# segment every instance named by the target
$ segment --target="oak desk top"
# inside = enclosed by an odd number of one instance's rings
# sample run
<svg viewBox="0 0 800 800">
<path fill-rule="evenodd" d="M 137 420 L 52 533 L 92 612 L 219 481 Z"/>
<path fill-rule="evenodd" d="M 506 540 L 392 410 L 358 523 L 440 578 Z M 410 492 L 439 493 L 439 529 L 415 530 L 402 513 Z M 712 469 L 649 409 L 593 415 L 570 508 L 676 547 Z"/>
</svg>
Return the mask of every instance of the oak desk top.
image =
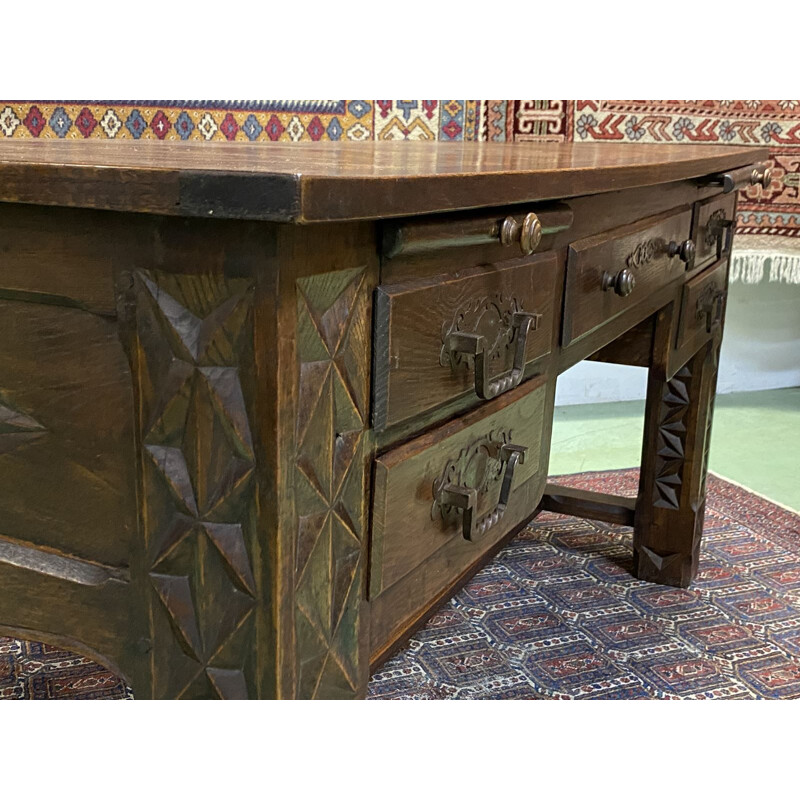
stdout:
<svg viewBox="0 0 800 800">
<path fill-rule="evenodd" d="M 599 193 L 689 179 L 748 165 L 768 157 L 767 148 L 696 145 L 631 145 L 611 143 L 380 142 L 347 143 L 281 143 L 262 145 L 243 143 L 205 143 L 67 142 L 56 141 L 0 143 L 0 201 L 43 204 L 197 217 L 241 218 L 301 223 L 340 220 L 373 219 L 458 210 Z"/>
</svg>

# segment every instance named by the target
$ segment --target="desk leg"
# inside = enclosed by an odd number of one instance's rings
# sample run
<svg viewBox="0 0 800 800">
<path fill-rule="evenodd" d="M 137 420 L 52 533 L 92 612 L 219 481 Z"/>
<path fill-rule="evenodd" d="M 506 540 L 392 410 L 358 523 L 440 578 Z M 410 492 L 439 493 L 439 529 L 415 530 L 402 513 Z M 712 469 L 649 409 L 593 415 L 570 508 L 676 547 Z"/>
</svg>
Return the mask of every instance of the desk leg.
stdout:
<svg viewBox="0 0 800 800">
<path fill-rule="evenodd" d="M 660 365 L 651 365 L 647 394 L 642 465 L 634 528 L 634 571 L 638 578 L 666 585 L 687 587 L 696 575 L 704 517 L 707 462 L 720 340 L 716 338 L 706 343 L 669 381 L 660 376 Z"/>
<path fill-rule="evenodd" d="M 378 269 L 372 226 L 312 228 L 214 227 L 214 239 L 198 224 L 190 247 L 169 246 L 169 233 L 185 241 L 164 222 L 158 251 L 167 268 L 137 269 L 126 277 L 126 324 L 138 404 L 140 535 L 130 574 L 138 596 L 140 670 L 147 673 L 134 688 L 138 696 L 162 698 L 350 698 L 364 696 L 368 677 L 366 582 L 368 486 L 372 444 L 368 420 L 371 300 Z M 197 265 L 194 255 L 222 240 L 231 251 Z"/>
<path fill-rule="evenodd" d="M 374 231 L 370 224 L 359 225 L 282 226 L 277 233 L 275 266 L 266 272 L 280 276 L 276 293 L 265 292 L 265 303 L 275 302 L 275 314 L 267 306 L 259 316 L 263 330 L 274 324 L 276 352 L 261 350 L 259 373 L 265 377 L 265 397 L 275 398 L 276 464 L 276 622 L 278 666 L 277 697 L 304 699 L 347 699 L 365 696 L 368 677 L 369 612 L 366 600 L 369 488 L 373 445 L 369 429 L 369 410 L 372 296 L 379 277 Z"/>
</svg>

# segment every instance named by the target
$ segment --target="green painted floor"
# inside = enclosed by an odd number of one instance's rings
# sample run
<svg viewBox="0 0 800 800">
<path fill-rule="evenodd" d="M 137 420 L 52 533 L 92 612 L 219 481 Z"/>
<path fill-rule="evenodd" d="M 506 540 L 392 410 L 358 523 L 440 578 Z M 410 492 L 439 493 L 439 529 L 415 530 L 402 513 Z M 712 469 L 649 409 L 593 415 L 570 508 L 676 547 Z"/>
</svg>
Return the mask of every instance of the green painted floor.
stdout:
<svg viewBox="0 0 800 800">
<path fill-rule="evenodd" d="M 786 506 L 800 511 L 800 388 L 719 395 L 716 399 L 709 468 L 718 475 L 728 478 Z M 644 401 L 627 402 L 556 407 L 549 471 L 551 475 L 636 466 L 640 464 Z"/>
</svg>

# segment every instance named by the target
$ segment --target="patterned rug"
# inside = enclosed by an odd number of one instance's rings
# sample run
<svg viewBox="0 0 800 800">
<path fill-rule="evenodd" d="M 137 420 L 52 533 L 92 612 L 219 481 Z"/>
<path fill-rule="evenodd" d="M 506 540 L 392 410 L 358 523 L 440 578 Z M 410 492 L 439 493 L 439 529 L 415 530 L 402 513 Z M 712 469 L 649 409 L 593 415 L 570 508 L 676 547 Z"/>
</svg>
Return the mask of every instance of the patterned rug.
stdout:
<svg viewBox="0 0 800 800">
<path fill-rule="evenodd" d="M 632 578 L 631 529 L 543 513 L 443 608 L 400 654 L 385 665 L 370 681 L 370 698 L 467 699 L 613 699 L 800 698 L 800 516 L 715 476 L 709 476 L 702 559 L 696 582 L 687 590 L 658 586 Z M 635 497 L 638 469 L 567 476 L 557 481 L 565 485 Z"/>
<path fill-rule="evenodd" d="M 384 665 L 369 681 L 369 699 L 591 699 L 800 698 L 800 516 L 716 476 L 709 477 L 702 561 L 697 579 L 689 590 L 661 587 L 632 578 L 631 529 L 549 514 L 541 515 L 491 562 L 412 639 L 407 648 Z M 0 638 L 0 699 L 130 699 L 133 695 L 121 680 L 90 660 L 46 645 Z M 558 480 L 561 484 L 634 496 L 638 470 L 575 474 Z"/>
</svg>

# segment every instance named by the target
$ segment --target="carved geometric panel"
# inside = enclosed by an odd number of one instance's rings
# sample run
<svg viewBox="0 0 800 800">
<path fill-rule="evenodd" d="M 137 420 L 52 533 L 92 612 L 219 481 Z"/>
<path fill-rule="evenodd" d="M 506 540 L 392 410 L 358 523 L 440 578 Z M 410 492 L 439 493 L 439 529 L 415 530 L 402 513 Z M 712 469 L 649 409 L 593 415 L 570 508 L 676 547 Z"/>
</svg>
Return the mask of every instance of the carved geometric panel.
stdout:
<svg viewBox="0 0 800 800">
<path fill-rule="evenodd" d="M 680 369 L 664 387 L 659 410 L 659 420 L 653 503 L 658 507 L 680 509 L 680 494 L 687 432 L 685 420 L 690 404 L 689 387 L 692 374 L 688 365 Z"/>
<path fill-rule="evenodd" d="M 695 576 L 699 560 L 704 519 L 705 483 L 717 366 L 718 340 L 713 340 L 701 348 L 669 382 L 662 382 L 652 377 L 648 391 L 650 407 L 645 429 L 655 426 L 654 452 L 649 455 L 652 460 L 652 478 L 647 477 L 649 471 L 645 463 L 635 525 L 636 570 L 638 578 L 686 588 Z"/>
<path fill-rule="evenodd" d="M 251 290 L 246 281 L 218 277 L 163 274 L 139 270 L 135 275 L 140 403 L 140 432 L 143 449 L 142 478 L 145 502 L 145 557 L 151 600 L 150 644 L 154 666 L 153 696 L 244 698 L 254 692 L 254 652 L 253 631 L 257 592 L 252 560 L 255 489 L 255 455 L 240 371 L 248 363 L 251 332 Z"/>
<path fill-rule="evenodd" d="M 707 402 L 708 406 L 705 428 L 701 433 L 703 437 L 702 456 L 702 467 L 700 471 L 700 482 L 697 492 L 697 512 L 695 536 L 698 543 L 702 534 L 706 494 L 706 481 L 710 451 L 711 433 L 713 419 L 715 399 L 715 390 L 717 381 L 721 343 L 719 339 L 710 346 L 705 367 L 709 386 Z"/>
<path fill-rule="evenodd" d="M 359 268 L 298 279 L 297 288 L 298 399 L 295 438 L 295 498 L 297 513 L 295 580 L 297 677 L 297 697 L 314 698 L 351 697 L 358 692 L 360 666 L 358 659 L 359 609 L 363 583 L 364 500 L 364 431 L 367 417 L 369 309 L 364 270 Z"/>
</svg>

